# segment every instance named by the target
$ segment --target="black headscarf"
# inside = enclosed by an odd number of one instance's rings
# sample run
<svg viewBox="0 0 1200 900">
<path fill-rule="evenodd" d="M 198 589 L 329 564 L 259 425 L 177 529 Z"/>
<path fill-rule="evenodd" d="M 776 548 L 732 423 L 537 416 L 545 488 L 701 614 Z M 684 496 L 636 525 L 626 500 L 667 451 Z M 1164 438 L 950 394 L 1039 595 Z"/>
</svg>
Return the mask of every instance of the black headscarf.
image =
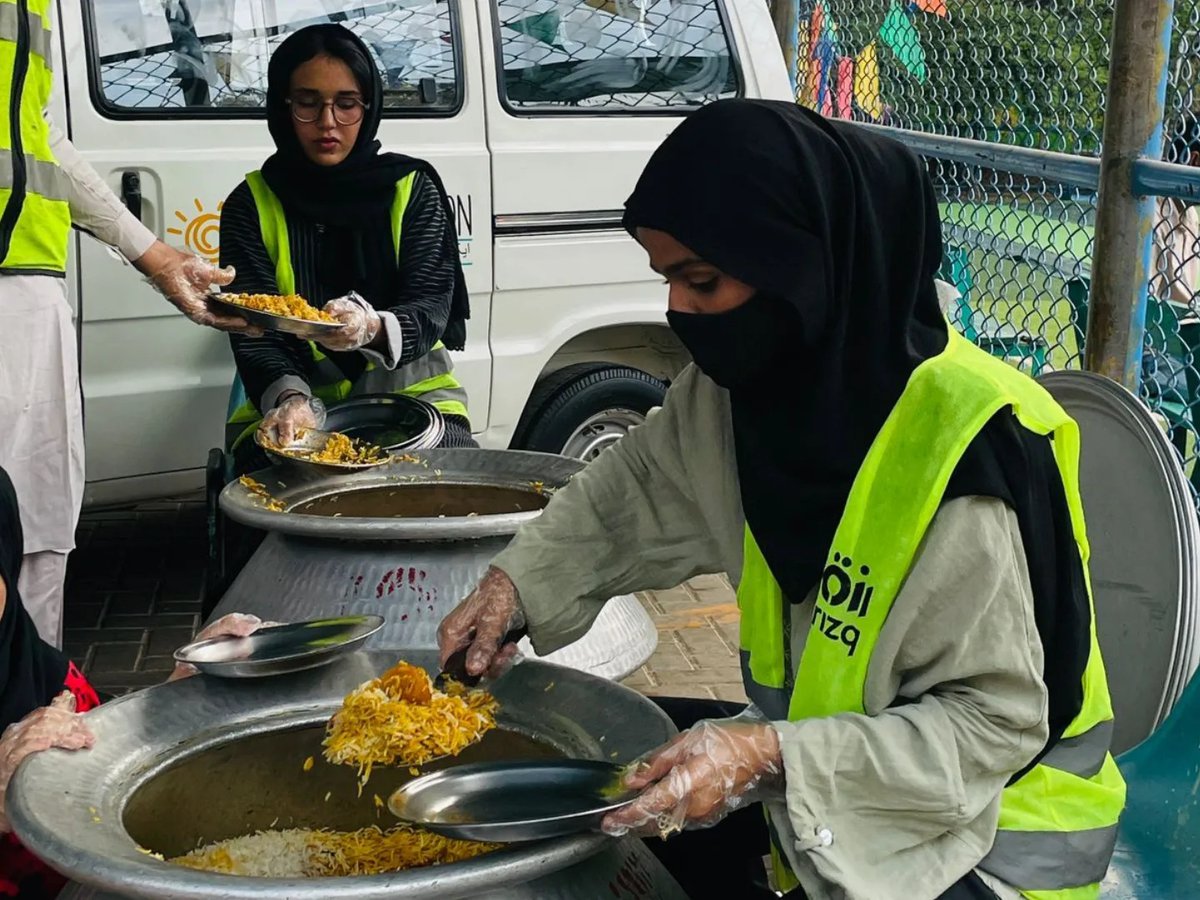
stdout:
<svg viewBox="0 0 1200 900">
<path fill-rule="evenodd" d="M 0 576 L 6 588 L 6 600 L 0 622 L 0 730 L 23 718 L 35 709 L 46 705 L 63 689 L 69 662 L 66 657 L 41 639 L 32 620 L 22 603 L 18 583 L 24 551 L 23 535 L 15 490 L 7 473 L 0 467 Z"/>
<path fill-rule="evenodd" d="M 779 329 L 792 344 L 752 381 L 731 387 L 730 397 L 740 490 L 747 522 L 789 600 L 800 603 L 816 585 L 856 475 L 874 439 L 918 364 L 944 350 L 949 334 L 933 283 L 943 258 L 940 223 L 933 186 L 921 161 L 903 145 L 856 125 L 828 120 L 790 102 L 729 100 L 708 105 L 681 124 L 652 157 L 626 205 L 625 227 L 665 231 L 709 264 L 757 289 L 755 301 L 777 304 Z M 1049 440 L 1020 428 L 1010 410 L 989 422 L 958 462 L 944 499 L 971 495 L 997 497 L 1015 509 L 1030 570 L 1037 620 L 1046 654 L 1053 740 L 1073 717 L 1082 700 L 1081 673 L 1087 657 L 1089 612 L 1079 557 Z"/>
<path fill-rule="evenodd" d="M 397 182 L 413 172 L 420 172 L 432 182 L 446 208 L 446 251 L 456 262 L 454 297 L 443 341 L 450 350 L 463 350 L 469 307 L 467 288 L 458 254 L 454 212 L 437 170 L 424 160 L 396 153 L 382 153 L 377 134 L 383 114 L 383 84 L 373 57 L 366 45 L 352 31 L 334 23 L 309 26 L 288 37 L 270 58 L 267 81 L 267 120 L 277 151 L 264 162 L 262 175 L 287 211 L 327 226 L 333 264 L 350 267 L 345 281 L 369 285 L 367 297 L 385 295 L 398 278 L 397 261 L 391 241 L 391 210 Z M 345 160 L 335 166 L 321 166 L 308 159 L 295 134 L 288 99 L 292 74 L 299 66 L 319 55 L 330 55 L 346 63 L 358 79 L 366 107 L 356 142 Z"/>
</svg>

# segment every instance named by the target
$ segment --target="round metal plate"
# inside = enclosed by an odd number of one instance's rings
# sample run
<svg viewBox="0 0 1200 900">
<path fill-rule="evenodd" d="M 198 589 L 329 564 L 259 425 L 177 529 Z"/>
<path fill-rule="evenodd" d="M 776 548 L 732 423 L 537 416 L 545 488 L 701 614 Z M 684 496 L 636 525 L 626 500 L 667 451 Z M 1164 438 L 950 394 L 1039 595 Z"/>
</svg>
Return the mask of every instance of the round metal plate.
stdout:
<svg viewBox="0 0 1200 900">
<path fill-rule="evenodd" d="M 1090 570 L 1099 639 L 1104 656 L 1115 715 L 1113 753 L 1120 753 L 1145 739 L 1167 715 L 1196 663 L 1196 602 L 1195 553 L 1198 541 L 1196 516 L 1189 487 L 1174 450 L 1146 406 L 1121 386 L 1097 374 L 1071 371 L 1047 374 L 1038 380 L 1077 422 L 1081 433 L 1080 485 L 1091 551 Z"/>
<path fill-rule="evenodd" d="M 605 814 L 631 802 L 638 793 L 624 788 L 621 783 L 622 768 L 605 762 L 585 760 L 549 760 L 532 762 L 498 762 L 460 765 L 414 779 L 395 791 L 388 800 L 389 809 L 398 819 L 450 837 L 498 843 L 521 842 L 597 830 Z"/>
<path fill-rule="evenodd" d="M 306 670 L 327 664 L 339 656 L 356 649 L 383 626 L 384 618 L 375 614 L 324 619 L 265 627 L 246 637 L 222 637 L 192 643 L 177 650 L 174 655 L 175 661 L 190 664 L 206 674 L 228 678 L 258 678 Z"/>
<path fill-rule="evenodd" d="M 367 470 L 388 464 L 391 460 L 385 455 L 372 462 L 315 462 L 307 455 L 324 448 L 328 440 L 334 432 L 326 430 L 306 429 L 301 437 L 297 438 L 285 447 L 281 447 L 264 438 L 261 431 L 255 431 L 254 440 L 272 462 L 281 465 L 294 465 L 332 472 L 351 472 Z"/>
<path fill-rule="evenodd" d="M 285 333 L 306 339 L 315 339 L 338 332 L 343 326 L 339 324 L 328 323 L 277 315 L 259 310 L 252 309 L 227 300 L 217 294 L 207 297 L 208 301 L 228 313 L 241 317 L 250 324 L 267 330 Z"/>
<path fill-rule="evenodd" d="M 392 452 L 429 449 L 438 445 L 444 436 L 445 424 L 442 413 L 430 404 L 412 397 L 388 394 L 369 394 L 349 398 L 328 408 L 325 426 L 326 430 L 337 431 Z"/>
</svg>

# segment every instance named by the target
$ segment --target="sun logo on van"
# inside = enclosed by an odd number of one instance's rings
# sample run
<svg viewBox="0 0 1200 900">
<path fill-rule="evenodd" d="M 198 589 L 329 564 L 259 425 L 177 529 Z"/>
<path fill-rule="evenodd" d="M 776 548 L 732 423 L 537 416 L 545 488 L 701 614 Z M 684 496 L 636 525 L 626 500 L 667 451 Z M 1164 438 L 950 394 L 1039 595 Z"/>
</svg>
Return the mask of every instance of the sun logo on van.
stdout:
<svg viewBox="0 0 1200 900">
<path fill-rule="evenodd" d="M 180 210 L 175 210 L 175 216 L 181 223 L 181 227 L 168 227 L 168 233 L 182 238 L 184 243 L 193 253 L 214 263 L 218 262 L 219 252 L 219 229 L 220 213 L 223 207 L 223 201 L 218 201 L 215 212 L 207 212 L 199 198 L 193 200 L 196 212 L 190 215 Z"/>
</svg>

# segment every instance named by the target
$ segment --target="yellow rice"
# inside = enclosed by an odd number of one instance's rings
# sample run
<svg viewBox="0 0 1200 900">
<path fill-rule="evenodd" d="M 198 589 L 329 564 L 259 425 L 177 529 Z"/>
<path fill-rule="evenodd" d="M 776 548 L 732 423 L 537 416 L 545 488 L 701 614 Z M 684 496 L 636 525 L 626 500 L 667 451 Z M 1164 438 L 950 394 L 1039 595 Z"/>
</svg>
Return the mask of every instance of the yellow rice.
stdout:
<svg viewBox="0 0 1200 900">
<path fill-rule="evenodd" d="M 189 868 L 252 877 L 323 877 L 379 874 L 417 867 L 458 862 L 497 849 L 495 845 L 451 839 L 407 826 L 397 826 L 386 831 L 373 826 L 351 832 L 339 832 L 327 830 L 293 829 L 260 832 L 214 843 L 168 861 Z"/>
<path fill-rule="evenodd" d="M 236 305 L 278 316 L 332 324 L 338 322 L 336 318 L 312 306 L 302 297 L 296 294 L 286 295 L 248 294 L 222 294 L 221 299 Z"/>
<path fill-rule="evenodd" d="M 484 691 L 468 691 L 459 685 L 450 685 L 447 694 L 433 689 L 428 674 L 419 667 L 401 662 L 381 676 L 365 683 L 345 697 L 342 708 L 331 718 L 323 744 L 325 760 L 335 764 L 355 765 L 359 769 L 360 784 L 365 784 L 374 765 L 418 766 L 438 757 L 456 755 L 495 726 L 496 700 Z"/>
</svg>

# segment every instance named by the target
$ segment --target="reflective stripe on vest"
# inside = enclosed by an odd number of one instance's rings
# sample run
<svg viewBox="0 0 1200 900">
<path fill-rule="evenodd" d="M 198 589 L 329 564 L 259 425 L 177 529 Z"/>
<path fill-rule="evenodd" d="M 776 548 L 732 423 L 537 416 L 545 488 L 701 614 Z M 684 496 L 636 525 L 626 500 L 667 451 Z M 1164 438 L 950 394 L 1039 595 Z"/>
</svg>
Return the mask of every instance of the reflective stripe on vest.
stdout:
<svg viewBox="0 0 1200 900">
<path fill-rule="evenodd" d="M 872 652 L 924 536 L 941 503 L 948 480 L 967 446 L 997 412 L 1010 406 L 1022 426 L 1037 434 L 1053 435 L 1053 448 L 1090 594 L 1089 551 L 1078 484 L 1079 435 L 1077 426 L 1041 387 L 1015 369 L 981 351 L 952 330 L 946 351 L 917 368 L 871 447 L 855 479 L 820 581 L 804 652 L 793 676 L 788 658 L 787 603 L 752 534 L 747 528 L 739 593 L 743 669 L 748 693 L 769 717 L 796 719 L 865 712 L 865 691 Z M 992 850 L 979 867 L 1014 886 L 1032 900 L 1082 900 L 1096 897 L 1110 857 L 1125 796 L 1125 785 L 1109 752 L 1113 714 L 1093 614 L 1081 710 L 1042 760 L 1002 794 L 999 830 Z"/>
<path fill-rule="evenodd" d="M 52 69 L 53 34 L 48 13 L 45 17 L 34 8 L 39 4 L 30 2 L 24 16 L 29 28 L 29 51 L 40 58 L 48 71 Z M 19 22 L 22 15 L 15 0 L 0 0 L 0 40 L 16 44 L 19 36 Z"/>
<path fill-rule="evenodd" d="M 418 398 L 430 403 L 444 414 L 467 418 L 466 392 L 452 373 L 452 360 L 440 339 L 426 355 L 390 371 L 369 361 L 364 371 L 355 382 L 351 382 L 315 342 L 308 342 L 314 364 L 311 385 L 314 394 L 327 404 L 335 403 L 350 396 L 373 393 L 394 393 Z M 258 170 L 245 176 L 258 212 L 264 246 L 275 267 L 276 289 L 282 294 L 295 293 L 295 279 L 283 206 Z M 232 450 L 253 434 L 262 416 L 249 398 L 229 418 L 226 431 L 226 443 Z M 410 199 L 415 172 L 397 182 L 391 213 L 393 245 L 399 259 L 404 214 Z"/>
<path fill-rule="evenodd" d="M 51 0 L 0 0 L 0 78 L 9 128 L 0 130 L 0 268 L 9 271 L 58 274 L 65 273 L 71 221 L 65 181 L 50 148 L 49 127 L 44 115 L 52 91 L 50 61 L 53 43 L 50 21 Z"/>
</svg>

